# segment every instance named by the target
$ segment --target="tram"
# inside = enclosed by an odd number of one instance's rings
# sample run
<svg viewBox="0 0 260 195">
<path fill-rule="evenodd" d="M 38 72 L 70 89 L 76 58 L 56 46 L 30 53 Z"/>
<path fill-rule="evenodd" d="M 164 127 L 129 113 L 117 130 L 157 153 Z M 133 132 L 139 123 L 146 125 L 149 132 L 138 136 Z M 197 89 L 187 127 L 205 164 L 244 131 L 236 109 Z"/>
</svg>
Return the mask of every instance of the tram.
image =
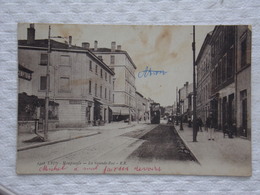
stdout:
<svg viewBox="0 0 260 195">
<path fill-rule="evenodd" d="M 160 111 L 160 104 L 158 103 L 151 103 L 150 108 L 150 112 L 151 124 L 160 124 L 160 114 L 161 116 Z"/>
</svg>

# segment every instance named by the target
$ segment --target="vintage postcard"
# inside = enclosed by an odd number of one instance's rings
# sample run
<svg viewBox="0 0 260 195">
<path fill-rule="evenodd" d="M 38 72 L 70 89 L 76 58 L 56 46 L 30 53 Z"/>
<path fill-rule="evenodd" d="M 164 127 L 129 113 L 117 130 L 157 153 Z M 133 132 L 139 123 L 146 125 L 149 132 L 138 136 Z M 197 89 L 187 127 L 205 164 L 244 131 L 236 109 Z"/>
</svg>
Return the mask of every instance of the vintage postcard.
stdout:
<svg viewBox="0 0 260 195">
<path fill-rule="evenodd" d="M 17 174 L 164 174 L 250 176 L 252 172 L 251 158 L 251 42 L 252 30 L 250 25 L 188 26 L 116 25 L 34 24 L 20 23 L 18 27 L 18 100 Z"/>
</svg>

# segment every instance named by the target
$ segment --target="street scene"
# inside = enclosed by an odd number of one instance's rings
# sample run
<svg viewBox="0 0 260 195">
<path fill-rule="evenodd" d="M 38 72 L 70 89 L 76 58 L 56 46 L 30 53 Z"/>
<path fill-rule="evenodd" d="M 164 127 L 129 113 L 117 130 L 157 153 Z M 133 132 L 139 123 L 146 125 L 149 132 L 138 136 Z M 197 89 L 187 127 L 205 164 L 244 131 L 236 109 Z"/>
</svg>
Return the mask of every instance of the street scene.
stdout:
<svg viewBox="0 0 260 195">
<path fill-rule="evenodd" d="M 37 24 L 18 24 L 18 121 L 17 144 L 17 161 L 16 170 L 18 174 L 159 174 L 206 175 L 249 176 L 252 175 L 251 158 L 251 26 L 244 25 L 238 26 L 137 26 Z"/>
</svg>

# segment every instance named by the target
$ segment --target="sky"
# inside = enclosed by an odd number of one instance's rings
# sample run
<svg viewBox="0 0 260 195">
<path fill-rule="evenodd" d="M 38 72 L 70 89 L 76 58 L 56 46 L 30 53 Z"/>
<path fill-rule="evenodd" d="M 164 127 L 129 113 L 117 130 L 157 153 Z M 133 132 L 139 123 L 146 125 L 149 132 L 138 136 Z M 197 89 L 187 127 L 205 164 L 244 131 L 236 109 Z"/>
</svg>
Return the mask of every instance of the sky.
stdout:
<svg viewBox="0 0 260 195">
<path fill-rule="evenodd" d="M 51 24 L 51 36 L 60 36 L 65 37 L 72 36 L 72 44 L 80 47 L 82 42 L 90 42 L 90 47 L 94 47 L 94 41 L 98 40 L 98 47 L 104 47 L 111 48 L 111 42 L 115 41 L 117 45 L 121 45 L 122 49 L 123 50 L 127 51 L 137 68 L 135 72 L 135 82 L 137 91 L 147 98 L 150 98 L 164 106 L 173 105 L 176 99 L 176 88 L 182 88 L 185 82 L 193 83 L 193 55 L 192 51 L 193 31 L 193 26 L 176 26 L 165 25 L 161 26 L 143 25 L 110 25 L 56 24 Z M 195 25 L 196 57 L 207 34 L 214 29 L 214 26 L 199 26 Z M 35 24 L 36 35 L 36 39 L 47 39 L 49 24 Z M 137 73 L 144 71 L 147 66 L 150 70 L 161 71 L 165 71 L 165 74 L 160 74 L 139 78 Z M 27 29 L 30 24 L 18 24 L 18 39 L 27 39 Z M 57 41 L 65 41 L 61 39 L 57 39 Z"/>
</svg>

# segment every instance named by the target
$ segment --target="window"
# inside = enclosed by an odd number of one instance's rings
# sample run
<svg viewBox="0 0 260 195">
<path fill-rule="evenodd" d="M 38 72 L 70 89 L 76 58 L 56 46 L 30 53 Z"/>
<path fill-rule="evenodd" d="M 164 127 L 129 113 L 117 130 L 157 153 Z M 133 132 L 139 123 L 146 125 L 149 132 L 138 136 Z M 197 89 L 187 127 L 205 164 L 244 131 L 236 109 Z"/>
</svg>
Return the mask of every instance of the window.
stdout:
<svg viewBox="0 0 260 195">
<path fill-rule="evenodd" d="M 92 88 L 91 90 L 92 86 L 92 83 L 90 79 L 89 84 L 89 94 L 93 93 L 92 92 Z"/>
<path fill-rule="evenodd" d="M 100 98 L 102 98 L 102 86 L 100 86 Z"/>
<path fill-rule="evenodd" d="M 246 51 L 247 53 L 246 40 L 245 38 L 241 43 L 241 68 L 246 66 L 247 59 L 245 58 L 247 58 Z"/>
<path fill-rule="evenodd" d="M 100 75 L 102 79 L 103 77 L 103 72 L 102 67 L 100 70 Z"/>
<path fill-rule="evenodd" d="M 92 61 L 89 61 L 89 70 L 92 71 Z"/>
<path fill-rule="evenodd" d="M 215 55 L 215 45 L 212 45 L 211 50 L 211 54 L 213 58 Z M 214 43 L 213 42 L 213 44 L 214 44 Z"/>
<path fill-rule="evenodd" d="M 218 85 L 222 84 L 221 83 L 221 66 L 218 65 L 217 70 L 218 77 L 217 75 L 218 79 Z"/>
<path fill-rule="evenodd" d="M 40 64 L 41 65 L 46 66 L 48 63 L 48 54 L 44 53 L 42 55 L 41 53 Z"/>
<path fill-rule="evenodd" d="M 98 74 L 98 65 L 96 63 L 95 69 L 95 73 Z"/>
<path fill-rule="evenodd" d="M 233 48 L 229 50 L 228 57 L 227 72 L 227 77 L 228 79 L 232 77 L 233 75 L 233 71 L 234 57 L 234 48 Z"/>
<path fill-rule="evenodd" d="M 111 55 L 110 60 L 110 64 L 115 64 L 115 56 L 113 55 Z"/>
<path fill-rule="evenodd" d="M 60 88 L 60 91 L 65 92 L 69 92 L 70 90 L 70 78 L 68 77 L 60 77 L 60 84 L 59 82 L 60 86 L 59 84 Z"/>
<path fill-rule="evenodd" d="M 97 96 L 97 84 L 95 84 L 95 96 Z"/>
<path fill-rule="evenodd" d="M 107 82 L 107 72 L 105 72 L 105 79 Z"/>
<path fill-rule="evenodd" d="M 62 65 L 69 66 L 70 64 L 70 56 L 66 55 L 61 55 L 60 60 L 60 65 Z"/>
<path fill-rule="evenodd" d="M 105 99 L 107 99 L 107 88 L 105 88 Z"/>
<path fill-rule="evenodd" d="M 223 82 L 226 81 L 227 77 L 227 56 L 225 55 L 222 62 L 222 80 Z"/>
<path fill-rule="evenodd" d="M 40 90 L 46 90 L 47 86 L 47 77 L 45 76 L 41 76 L 40 79 Z"/>
<path fill-rule="evenodd" d="M 111 91 L 109 89 L 109 102 L 111 99 Z"/>
</svg>

